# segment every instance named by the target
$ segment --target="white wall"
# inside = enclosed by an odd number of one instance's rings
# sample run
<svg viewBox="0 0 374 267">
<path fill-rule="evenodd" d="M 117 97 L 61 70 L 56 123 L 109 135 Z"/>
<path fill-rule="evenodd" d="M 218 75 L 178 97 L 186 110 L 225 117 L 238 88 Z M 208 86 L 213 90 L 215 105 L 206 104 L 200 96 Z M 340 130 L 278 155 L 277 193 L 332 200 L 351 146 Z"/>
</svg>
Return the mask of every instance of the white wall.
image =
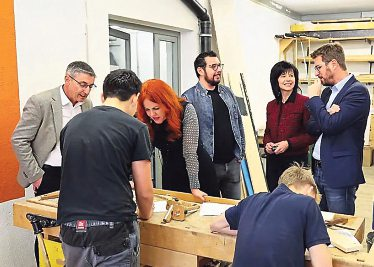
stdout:
<svg viewBox="0 0 374 267">
<path fill-rule="evenodd" d="M 236 0 L 237 4 L 236 8 L 237 12 L 238 29 L 242 34 L 243 58 L 246 63 L 244 73 L 246 82 L 256 129 L 265 129 L 266 115 L 266 105 L 270 100 L 274 99 L 271 89 L 270 80 L 270 73 L 271 67 L 279 60 L 279 49 L 278 40 L 273 37 L 277 34 L 283 34 L 290 31 L 290 25 L 298 22 L 283 15 L 251 1 L 243 0 Z"/>
</svg>

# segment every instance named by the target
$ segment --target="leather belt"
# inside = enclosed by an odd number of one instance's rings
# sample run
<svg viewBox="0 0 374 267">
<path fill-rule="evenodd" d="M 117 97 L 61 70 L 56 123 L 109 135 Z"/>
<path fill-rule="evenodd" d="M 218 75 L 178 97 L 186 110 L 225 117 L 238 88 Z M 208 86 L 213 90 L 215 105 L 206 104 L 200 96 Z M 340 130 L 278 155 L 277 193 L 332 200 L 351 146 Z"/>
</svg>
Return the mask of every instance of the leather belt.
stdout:
<svg viewBox="0 0 374 267">
<path fill-rule="evenodd" d="M 113 229 L 114 225 L 120 224 L 125 222 L 110 222 L 106 221 L 90 220 L 77 220 L 79 221 L 74 221 L 70 222 L 62 223 L 64 226 L 71 227 L 77 227 L 77 223 L 79 226 L 79 222 L 85 221 L 85 226 L 88 227 L 104 226 L 108 226 Z"/>
</svg>

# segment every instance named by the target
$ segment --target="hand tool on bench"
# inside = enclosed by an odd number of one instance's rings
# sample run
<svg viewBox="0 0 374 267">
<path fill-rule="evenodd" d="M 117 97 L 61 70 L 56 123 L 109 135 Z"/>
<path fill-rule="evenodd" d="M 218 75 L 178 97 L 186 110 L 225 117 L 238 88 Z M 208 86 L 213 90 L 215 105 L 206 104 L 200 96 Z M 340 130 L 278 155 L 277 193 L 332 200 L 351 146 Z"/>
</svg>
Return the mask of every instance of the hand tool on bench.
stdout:
<svg viewBox="0 0 374 267">
<path fill-rule="evenodd" d="M 175 197 L 171 199 L 167 200 L 167 211 L 164 218 L 163 219 L 162 223 L 167 223 L 171 221 L 171 220 L 184 221 L 188 215 L 193 213 L 197 211 L 200 207 L 200 205 L 196 203 L 193 203 L 181 200 Z"/>
<path fill-rule="evenodd" d="M 344 225 L 348 222 L 348 218 L 347 218 L 339 217 L 341 218 L 337 218 L 330 220 L 325 221 L 326 226 L 329 227 L 334 227 L 332 226 L 338 227 L 343 229 L 354 230 L 355 230 L 354 228 L 346 226 Z"/>
</svg>

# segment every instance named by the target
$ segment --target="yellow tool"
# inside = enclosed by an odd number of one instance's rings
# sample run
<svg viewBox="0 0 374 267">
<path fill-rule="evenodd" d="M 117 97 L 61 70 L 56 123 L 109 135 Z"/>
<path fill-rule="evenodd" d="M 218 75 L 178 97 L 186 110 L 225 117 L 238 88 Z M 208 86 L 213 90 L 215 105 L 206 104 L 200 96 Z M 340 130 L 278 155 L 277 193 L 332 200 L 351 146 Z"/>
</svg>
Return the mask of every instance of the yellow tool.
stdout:
<svg viewBox="0 0 374 267">
<path fill-rule="evenodd" d="M 175 197 L 171 197 L 173 198 L 167 200 L 167 211 L 164 218 L 163 219 L 162 223 L 167 223 L 171 221 L 172 219 L 178 221 L 184 221 L 186 218 L 186 216 L 195 212 L 200 208 L 200 205 L 196 203 L 189 202 L 181 200 Z"/>
</svg>

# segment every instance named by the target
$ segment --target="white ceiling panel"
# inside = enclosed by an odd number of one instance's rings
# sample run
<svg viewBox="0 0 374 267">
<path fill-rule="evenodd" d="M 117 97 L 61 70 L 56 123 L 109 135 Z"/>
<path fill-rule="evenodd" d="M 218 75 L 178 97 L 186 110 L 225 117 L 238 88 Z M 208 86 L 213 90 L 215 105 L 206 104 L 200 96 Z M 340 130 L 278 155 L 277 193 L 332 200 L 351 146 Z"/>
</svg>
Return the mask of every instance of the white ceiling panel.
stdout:
<svg viewBox="0 0 374 267">
<path fill-rule="evenodd" d="M 275 0 L 275 2 L 301 15 L 324 14 L 350 13 L 355 12 L 369 12 L 374 11 L 374 0 L 312 0 Z"/>
</svg>

